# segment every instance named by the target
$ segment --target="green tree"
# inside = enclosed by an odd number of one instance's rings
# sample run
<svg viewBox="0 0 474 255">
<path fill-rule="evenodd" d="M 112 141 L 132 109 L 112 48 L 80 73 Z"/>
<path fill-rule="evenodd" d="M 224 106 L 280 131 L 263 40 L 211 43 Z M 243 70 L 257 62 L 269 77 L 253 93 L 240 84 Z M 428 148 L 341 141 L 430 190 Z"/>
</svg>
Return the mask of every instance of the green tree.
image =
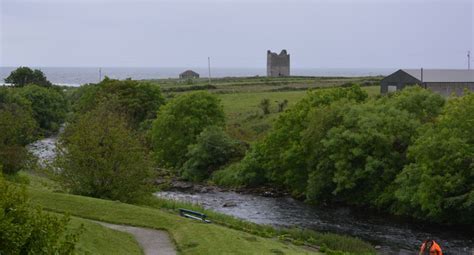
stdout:
<svg viewBox="0 0 474 255">
<path fill-rule="evenodd" d="M 325 106 L 337 101 L 346 100 L 357 102 L 363 102 L 367 97 L 367 93 L 363 91 L 360 87 L 355 86 L 350 88 L 342 88 L 322 89 L 309 91 L 307 96 L 290 109 L 282 113 L 277 120 L 273 128 L 264 140 L 261 145 L 256 146 L 260 151 L 248 155 L 259 155 L 248 161 L 252 164 L 244 164 L 243 167 L 247 166 L 258 171 L 265 168 L 266 177 L 273 182 L 291 189 L 294 195 L 300 195 L 304 193 L 308 176 L 306 165 L 306 160 L 307 156 L 303 150 L 302 141 L 302 136 L 303 132 L 308 126 L 310 113 L 315 109 Z M 247 173 L 251 172 L 251 169 L 241 171 Z M 257 164 L 255 160 L 259 161 Z"/>
<path fill-rule="evenodd" d="M 0 88 L 0 164 L 3 165 L 3 171 L 6 173 L 11 174 L 16 172 L 23 168 L 28 161 L 28 151 L 24 146 L 33 141 L 36 133 L 37 124 L 33 118 L 31 108 L 31 103 L 26 99 L 17 93 L 15 89 L 11 88 Z"/>
<path fill-rule="evenodd" d="M 212 126 L 205 129 L 197 138 L 196 144 L 191 145 L 188 147 L 187 160 L 183 165 L 182 176 L 193 181 L 202 181 L 206 179 L 216 170 L 232 161 L 234 161 L 242 157 L 245 149 L 241 143 L 232 139 L 219 127 Z"/>
<path fill-rule="evenodd" d="M 187 160 L 186 155 L 188 146 L 196 143 L 197 136 L 207 127 L 212 126 L 224 127 L 225 117 L 221 103 L 217 97 L 207 92 L 196 92 L 188 94 L 181 95 L 173 99 L 160 109 L 157 117 L 153 124 L 152 133 L 152 140 L 157 160 L 161 165 L 179 168 Z"/>
<path fill-rule="evenodd" d="M 396 93 L 391 93 L 388 97 L 382 98 L 380 103 L 384 103 L 391 104 L 397 108 L 408 112 L 417 119 L 423 122 L 430 122 L 434 120 L 441 112 L 445 103 L 445 99 L 440 95 L 438 93 L 434 93 L 429 90 L 422 88 L 418 86 L 412 86 L 405 89 Z"/>
<path fill-rule="evenodd" d="M 406 111 L 400 110 L 388 104 L 379 104 L 373 100 L 363 104 L 357 105 L 347 104 L 340 109 L 334 111 L 335 116 L 323 116 L 314 120 L 318 122 L 324 119 L 330 124 L 312 122 L 312 124 L 322 128 L 314 128 L 316 132 L 307 138 L 308 146 L 316 147 L 316 153 L 312 154 L 315 158 L 310 160 L 315 163 L 315 167 L 311 169 L 310 185 L 308 197 L 316 202 L 337 198 L 351 204 L 362 205 L 369 205 L 381 207 L 390 205 L 393 199 L 393 182 L 396 176 L 407 162 L 406 155 L 407 148 L 421 123 L 415 119 Z M 319 133 L 320 129 L 327 130 L 325 134 Z"/>
<path fill-rule="evenodd" d="M 30 85 L 23 87 L 20 91 L 21 95 L 30 101 L 33 113 L 33 116 L 39 125 L 40 128 L 46 132 L 56 132 L 64 121 L 66 116 L 67 110 L 67 102 L 63 93 L 52 87 L 47 88 L 34 85 Z"/>
<path fill-rule="evenodd" d="M 474 224 L 474 94 L 469 94 L 462 97 L 449 100 L 443 113 L 435 123 L 421 130 L 421 135 L 409 149 L 409 157 L 413 163 L 407 165 L 397 178 L 398 188 L 396 192 L 396 196 L 400 202 L 396 209 L 397 213 L 402 213 L 425 219 L 447 223 Z"/>
<path fill-rule="evenodd" d="M 5 80 L 6 83 L 10 83 L 18 87 L 22 87 L 29 84 L 35 84 L 41 86 L 48 87 L 52 85 L 50 81 L 48 81 L 42 71 L 37 69 L 33 70 L 28 67 L 20 67 L 15 70 L 10 73 L 10 74 Z"/>
<path fill-rule="evenodd" d="M 92 110 L 101 103 L 106 101 L 113 100 L 116 102 L 116 110 L 126 114 L 130 125 L 134 128 L 138 128 L 143 121 L 154 119 L 159 108 L 164 102 L 164 98 L 161 93 L 159 86 L 146 82 L 142 82 L 129 79 L 121 80 L 110 79 L 106 77 L 102 82 L 96 85 L 89 85 L 83 86 L 73 95 L 74 101 L 73 109 L 81 113 Z"/>
<path fill-rule="evenodd" d="M 44 212 L 40 209 L 35 207 L 29 203 L 25 190 L 14 184 L 9 183 L 0 175 L 0 245 L 0 254 L 73 254 L 78 237 L 82 229 L 71 230 L 67 230 L 67 226 L 70 218 L 66 216 L 59 218 L 54 216 L 49 213 Z"/>
<path fill-rule="evenodd" d="M 132 202 L 140 199 L 151 191 L 150 186 L 152 175 L 151 165 L 143 147 L 128 127 L 124 116 L 116 113 L 114 104 L 101 104 L 95 109 L 80 116 L 73 122 L 69 124 L 60 140 L 58 154 L 56 162 L 57 167 L 61 169 L 60 174 L 61 184 L 75 194 L 83 195 L 126 202 Z"/>
</svg>

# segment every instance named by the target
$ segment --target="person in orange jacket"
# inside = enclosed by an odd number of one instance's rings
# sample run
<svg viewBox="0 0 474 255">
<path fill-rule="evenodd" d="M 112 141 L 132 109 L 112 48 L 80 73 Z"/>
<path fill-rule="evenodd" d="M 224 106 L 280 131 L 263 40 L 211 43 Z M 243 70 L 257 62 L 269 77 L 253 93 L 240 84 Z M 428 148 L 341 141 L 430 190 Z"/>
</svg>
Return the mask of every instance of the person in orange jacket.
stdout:
<svg viewBox="0 0 474 255">
<path fill-rule="evenodd" d="M 434 240 L 430 239 L 425 239 L 425 242 L 424 240 L 420 249 L 419 255 L 443 255 L 441 248 Z"/>
</svg>

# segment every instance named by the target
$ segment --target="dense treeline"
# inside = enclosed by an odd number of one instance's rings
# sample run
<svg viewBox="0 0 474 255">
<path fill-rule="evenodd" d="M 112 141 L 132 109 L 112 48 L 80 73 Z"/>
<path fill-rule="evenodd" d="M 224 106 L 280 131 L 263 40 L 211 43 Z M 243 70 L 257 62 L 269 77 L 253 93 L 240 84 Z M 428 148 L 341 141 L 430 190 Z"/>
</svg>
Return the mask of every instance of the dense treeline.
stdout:
<svg viewBox="0 0 474 255">
<path fill-rule="evenodd" d="M 306 98 L 280 116 L 273 129 L 264 140 L 253 145 L 242 161 L 214 174 L 213 181 L 227 185 L 257 185 L 269 183 L 291 191 L 294 196 L 305 198 L 308 202 L 320 204 L 340 202 L 357 206 L 367 206 L 386 211 L 444 223 L 474 223 L 474 93 L 446 101 L 440 96 L 416 86 L 388 96 L 371 99 L 358 87 L 310 91 Z"/>
<path fill-rule="evenodd" d="M 221 103 L 217 97 L 207 92 L 197 92 L 180 95 L 165 102 L 158 86 L 149 83 L 130 80 L 115 80 L 106 78 L 101 83 L 82 86 L 71 95 L 73 114 L 60 141 L 59 148 L 60 153 L 56 161 L 58 167 L 62 169 L 60 180 L 69 191 L 78 194 L 129 202 L 138 200 L 150 192 L 150 185 L 158 172 L 156 168 L 173 170 L 174 174 L 188 180 L 199 181 L 205 180 L 216 170 L 230 162 L 239 160 L 244 154 L 245 146 L 239 142 L 232 139 L 224 132 L 225 117 Z"/>
</svg>

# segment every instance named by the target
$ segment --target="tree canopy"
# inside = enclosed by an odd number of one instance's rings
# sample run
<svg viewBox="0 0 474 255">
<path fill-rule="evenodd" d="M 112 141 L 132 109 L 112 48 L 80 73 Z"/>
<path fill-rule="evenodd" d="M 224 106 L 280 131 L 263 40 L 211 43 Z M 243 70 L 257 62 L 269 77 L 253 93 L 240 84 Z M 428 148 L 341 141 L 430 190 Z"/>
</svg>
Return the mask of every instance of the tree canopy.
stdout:
<svg viewBox="0 0 474 255">
<path fill-rule="evenodd" d="M 152 174 L 151 166 L 144 148 L 129 127 L 124 115 L 115 111 L 114 105 L 110 105 L 106 102 L 99 105 L 96 109 L 80 115 L 73 122 L 68 124 L 58 146 L 59 152 L 56 162 L 56 166 L 63 170 L 59 172 L 61 183 L 74 194 L 83 195 L 126 202 L 132 202 L 140 199 L 150 191 L 150 183 Z"/>
<path fill-rule="evenodd" d="M 33 110 L 33 116 L 37 122 L 40 128 L 47 132 L 56 132 L 65 119 L 68 105 L 64 95 L 61 91 L 55 88 L 51 87 L 46 88 L 35 85 L 28 85 L 20 89 L 20 94 L 31 102 L 32 112 Z"/>
<path fill-rule="evenodd" d="M 207 92 L 196 92 L 178 96 L 159 109 L 157 116 L 153 123 L 152 134 L 152 140 L 156 158 L 160 165 L 169 166 L 179 168 L 186 160 L 186 154 L 188 150 L 188 146 L 196 143 L 197 137 L 206 127 L 213 126 L 223 127 L 225 119 L 222 105 L 217 97 Z"/>
<path fill-rule="evenodd" d="M 93 109 L 102 102 L 114 100 L 117 108 L 116 110 L 126 114 L 126 118 L 133 127 L 137 127 L 146 120 L 154 119 L 160 106 L 164 104 L 164 98 L 159 87 L 150 83 L 137 81 L 129 79 L 121 80 L 110 79 L 106 77 L 101 83 L 82 86 L 73 96 L 74 100 L 73 108 L 76 112 L 81 113 L 89 111 Z"/>
<path fill-rule="evenodd" d="M 31 68 L 27 67 L 19 67 L 10 73 L 10 74 L 6 79 L 5 77 L 5 82 L 13 84 L 13 85 L 18 87 L 22 87 L 29 84 L 35 84 L 39 86 L 49 87 L 53 84 L 49 81 L 48 81 L 46 77 L 42 71 L 37 69 L 32 70 Z"/>
<path fill-rule="evenodd" d="M 396 180 L 398 188 L 396 195 L 402 205 L 397 208 L 399 213 L 410 214 L 421 218 L 444 222 L 474 224 L 474 93 L 466 96 L 449 100 L 443 112 L 435 122 L 421 130 L 421 134 L 410 147 L 408 155 L 412 163 L 406 166 Z"/>
<path fill-rule="evenodd" d="M 28 153 L 25 145 L 33 141 L 37 133 L 37 124 L 33 117 L 31 106 L 31 103 L 27 99 L 23 97 L 12 88 L 2 87 L 0 90 L 0 165 L 3 165 L 3 171 L 6 173 L 14 173 L 23 168 L 27 161 L 28 157 Z"/>
</svg>

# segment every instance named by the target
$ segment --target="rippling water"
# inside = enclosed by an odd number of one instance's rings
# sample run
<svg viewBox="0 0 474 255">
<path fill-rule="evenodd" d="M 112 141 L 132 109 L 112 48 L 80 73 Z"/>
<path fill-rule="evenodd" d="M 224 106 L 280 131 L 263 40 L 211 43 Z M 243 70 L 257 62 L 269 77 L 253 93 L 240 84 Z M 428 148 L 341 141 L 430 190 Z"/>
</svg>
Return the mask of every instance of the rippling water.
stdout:
<svg viewBox="0 0 474 255">
<path fill-rule="evenodd" d="M 441 244 L 444 250 L 452 254 L 467 254 L 472 255 L 474 251 L 474 243 L 472 234 L 460 232 L 454 229 L 438 228 L 419 224 L 415 224 L 388 216 L 375 215 L 370 213 L 357 211 L 346 207 L 334 208 L 317 208 L 288 197 L 278 198 L 272 198 L 246 194 L 240 194 L 233 192 L 221 192 L 215 191 L 203 193 L 188 193 L 176 191 L 168 191 L 155 193 L 159 197 L 201 204 L 206 208 L 253 222 L 261 224 L 267 224 L 277 226 L 296 226 L 320 231 L 344 234 L 359 237 L 381 247 L 381 253 L 388 254 L 414 254 L 424 238 L 430 236 Z M 223 204 L 236 204 L 232 207 L 224 207 Z"/>
</svg>

